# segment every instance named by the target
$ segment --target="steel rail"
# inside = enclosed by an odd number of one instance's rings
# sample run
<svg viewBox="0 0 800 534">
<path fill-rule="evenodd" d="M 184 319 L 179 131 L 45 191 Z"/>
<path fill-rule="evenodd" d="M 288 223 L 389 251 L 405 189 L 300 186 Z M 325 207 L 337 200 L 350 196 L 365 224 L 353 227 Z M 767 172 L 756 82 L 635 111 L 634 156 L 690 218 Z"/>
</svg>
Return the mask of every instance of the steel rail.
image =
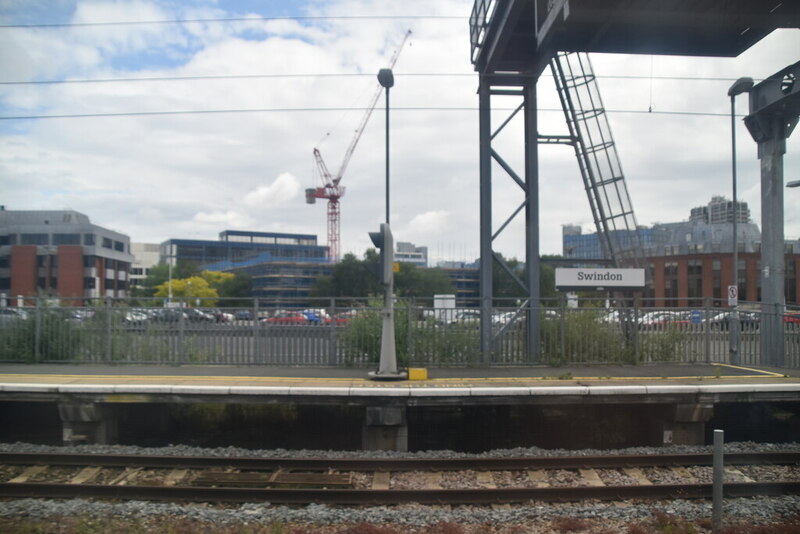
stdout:
<svg viewBox="0 0 800 534">
<path fill-rule="evenodd" d="M 551 457 L 470 458 L 409 458 L 387 459 L 347 458 L 274 458 L 240 457 L 174 456 L 80 454 L 64 453 L 24 453 L 0 452 L 0 464 L 12 465 L 44 465 L 122 467 L 179 468 L 200 469 L 223 466 L 237 469 L 270 471 L 275 469 L 316 471 L 329 469 L 357 471 L 440 471 L 469 470 L 488 471 L 548 469 L 616 468 L 651 466 L 684 466 L 693 465 L 706 466 L 713 465 L 713 455 L 704 453 L 648 455 L 555 456 Z M 725 465 L 769 464 L 800 465 L 800 452 L 761 452 L 757 453 L 725 453 Z"/>
<path fill-rule="evenodd" d="M 119 486 L 42 483 L 2 483 L 0 487 L 0 498 L 96 498 L 105 499 L 210 502 L 267 502 L 275 504 L 302 504 L 317 503 L 347 505 L 385 505 L 415 503 L 422 504 L 488 504 L 560 501 L 646 499 L 687 498 L 711 498 L 712 484 L 686 484 L 674 485 L 549 487 L 545 488 L 382 490 L 252 488 L 156 486 Z M 724 485 L 724 496 L 729 497 L 774 496 L 800 493 L 800 482 L 773 482 L 732 483 Z"/>
</svg>

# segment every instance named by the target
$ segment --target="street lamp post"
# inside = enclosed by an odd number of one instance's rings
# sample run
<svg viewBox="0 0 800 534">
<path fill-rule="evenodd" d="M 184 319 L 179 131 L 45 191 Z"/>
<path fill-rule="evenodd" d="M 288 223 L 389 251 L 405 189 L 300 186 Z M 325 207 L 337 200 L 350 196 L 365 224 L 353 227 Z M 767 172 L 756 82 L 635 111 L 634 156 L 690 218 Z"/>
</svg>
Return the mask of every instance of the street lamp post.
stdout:
<svg viewBox="0 0 800 534">
<path fill-rule="evenodd" d="M 730 363 L 737 366 L 740 362 L 739 353 L 739 328 L 738 305 L 738 288 L 739 284 L 738 273 L 738 230 L 737 226 L 739 212 L 738 208 L 737 185 L 736 144 L 735 129 L 736 125 L 735 118 L 735 97 L 739 95 L 750 91 L 754 84 L 753 78 L 743 77 L 735 81 L 728 91 L 731 104 L 731 142 L 732 164 L 732 192 L 733 218 L 732 227 L 733 235 L 732 239 L 733 253 L 732 283 L 735 288 L 735 300 L 731 316 L 730 335 Z M 731 300 L 729 292 L 729 300 Z"/>
<path fill-rule="evenodd" d="M 408 373 L 397 369 L 396 347 L 394 328 L 393 267 L 393 250 L 394 244 L 390 227 L 390 172 L 389 143 L 389 92 L 394 83 L 392 70 L 388 68 L 380 69 L 377 77 L 381 86 L 385 88 L 386 96 L 386 129 L 385 208 L 385 224 L 381 225 L 382 243 L 383 248 L 381 268 L 384 272 L 382 279 L 384 286 L 384 306 L 382 312 L 381 350 L 378 371 L 368 373 L 370 378 L 378 380 L 399 380 L 407 378 Z"/>
<path fill-rule="evenodd" d="M 385 88 L 386 100 L 385 112 L 386 116 L 385 123 L 386 132 L 385 139 L 385 151 L 386 155 L 385 162 L 385 193 L 386 197 L 385 206 L 385 220 L 387 225 L 390 224 L 390 160 L 389 156 L 390 152 L 389 135 L 389 111 L 390 89 L 394 84 L 393 74 L 392 70 L 388 68 L 384 68 L 379 71 L 378 76 L 378 80 L 381 86 Z"/>
</svg>

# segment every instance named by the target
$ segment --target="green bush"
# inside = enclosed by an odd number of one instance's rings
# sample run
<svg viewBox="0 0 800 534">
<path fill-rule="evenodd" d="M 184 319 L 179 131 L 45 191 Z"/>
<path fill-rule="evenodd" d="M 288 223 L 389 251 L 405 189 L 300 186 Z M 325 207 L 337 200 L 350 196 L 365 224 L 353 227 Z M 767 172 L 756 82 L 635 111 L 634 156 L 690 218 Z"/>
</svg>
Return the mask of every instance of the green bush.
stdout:
<svg viewBox="0 0 800 534">
<path fill-rule="evenodd" d="M 676 361 L 680 360 L 679 350 L 687 337 L 687 333 L 680 330 L 678 326 L 674 325 L 670 325 L 665 331 L 647 332 L 640 335 L 640 342 L 642 359 L 647 361 L 664 362 Z"/>
<path fill-rule="evenodd" d="M 396 303 L 394 310 L 394 324 L 396 348 L 398 366 L 405 367 L 412 363 L 425 365 L 432 364 L 470 363 L 477 359 L 479 348 L 479 334 L 477 326 L 471 324 L 437 325 L 432 319 L 420 320 L 416 309 L 410 308 L 407 300 Z M 378 364 L 380 357 L 382 323 L 380 303 L 371 302 L 371 307 L 360 311 L 346 326 L 338 336 L 339 345 L 344 354 L 345 364 L 353 366 Z"/>
<path fill-rule="evenodd" d="M 69 361 L 78 357 L 85 340 L 85 336 L 80 325 L 68 319 L 64 310 L 44 307 L 29 313 L 27 318 L 10 321 L 2 324 L 2 334 L 0 344 L 0 360 L 30 363 L 40 361 Z"/>
<path fill-rule="evenodd" d="M 600 321 L 604 314 L 603 310 L 597 311 L 581 309 L 576 311 L 562 310 L 563 316 L 553 317 L 542 315 L 541 327 L 543 360 L 552 365 L 583 362 L 632 362 L 633 352 L 631 345 L 627 344 L 620 324 Z"/>
</svg>

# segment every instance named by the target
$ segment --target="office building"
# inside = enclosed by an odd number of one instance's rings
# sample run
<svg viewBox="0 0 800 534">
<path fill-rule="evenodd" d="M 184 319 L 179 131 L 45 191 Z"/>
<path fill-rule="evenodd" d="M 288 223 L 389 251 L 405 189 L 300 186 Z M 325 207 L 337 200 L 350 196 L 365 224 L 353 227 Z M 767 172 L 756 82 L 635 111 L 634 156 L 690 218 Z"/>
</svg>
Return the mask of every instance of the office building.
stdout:
<svg viewBox="0 0 800 534">
<path fill-rule="evenodd" d="M 128 236 L 93 224 L 87 215 L 72 210 L 50 211 L 22 211 L 6 210 L 0 207 L 0 292 L 11 298 L 34 296 L 60 297 L 62 304 L 79 304 L 85 299 L 104 297 L 127 297 L 129 289 L 129 272 L 133 257 Z"/>
<path fill-rule="evenodd" d="M 131 287 L 142 287 L 144 281 L 150 273 L 150 269 L 158 265 L 160 261 L 160 247 L 158 244 L 144 243 L 131 243 L 131 252 L 134 257 L 134 260 L 130 270 L 130 283 Z"/>
<path fill-rule="evenodd" d="M 330 274 L 333 266 L 329 263 L 327 247 L 318 245 L 316 235 L 226 230 L 220 233 L 217 241 L 207 240 L 171 239 L 161 244 L 160 249 L 161 262 L 174 263 L 181 260 L 191 261 L 201 270 L 220 271 L 245 274 L 252 279 L 252 296 L 267 299 L 266 306 L 282 303 L 298 303 L 308 298 L 310 291 L 319 277 Z"/>
<path fill-rule="evenodd" d="M 396 262 L 413 264 L 419 267 L 424 268 L 428 266 L 428 247 L 418 247 L 412 243 L 408 242 L 397 242 L 394 258 Z"/>
</svg>

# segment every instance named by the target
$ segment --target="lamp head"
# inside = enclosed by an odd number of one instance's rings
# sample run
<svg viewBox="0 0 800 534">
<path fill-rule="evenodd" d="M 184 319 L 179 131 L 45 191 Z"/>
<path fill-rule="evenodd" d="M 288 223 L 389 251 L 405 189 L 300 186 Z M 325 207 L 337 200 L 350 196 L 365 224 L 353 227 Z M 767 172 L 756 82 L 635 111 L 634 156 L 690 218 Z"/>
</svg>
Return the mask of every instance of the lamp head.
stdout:
<svg viewBox="0 0 800 534">
<path fill-rule="evenodd" d="M 733 97 L 746 92 L 750 91 L 754 85 L 754 80 L 750 77 L 742 77 L 735 81 L 733 85 L 729 88 L 728 92 L 728 96 Z"/>
<path fill-rule="evenodd" d="M 385 68 L 380 70 L 377 76 L 380 84 L 382 86 L 385 88 L 389 88 L 394 85 L 394 81 L 393 74 L 392 70 L 388 68 Z"/>
</svg>

